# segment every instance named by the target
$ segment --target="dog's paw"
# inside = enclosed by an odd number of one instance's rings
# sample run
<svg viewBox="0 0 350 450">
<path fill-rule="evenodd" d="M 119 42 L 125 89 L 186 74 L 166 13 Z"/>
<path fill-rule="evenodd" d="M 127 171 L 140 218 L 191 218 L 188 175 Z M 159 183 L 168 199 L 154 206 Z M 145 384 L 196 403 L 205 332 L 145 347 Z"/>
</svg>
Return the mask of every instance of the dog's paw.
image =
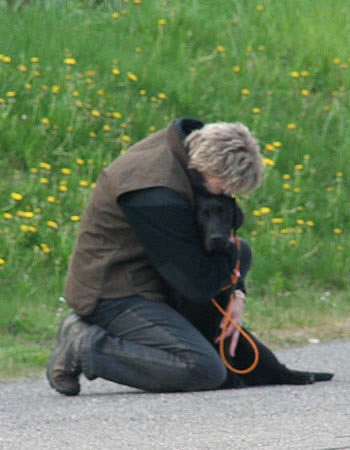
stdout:
<svg viewBox="0 0 350 450">
<path fill-rule="evenodd" d="M 314 375 L 314 381 L 316 382 L 325 381 L 329 381 L 333 378 L 334 374 L 333 373 L 321 372 L 315 372 L 311 373 Z"/>
</svg>

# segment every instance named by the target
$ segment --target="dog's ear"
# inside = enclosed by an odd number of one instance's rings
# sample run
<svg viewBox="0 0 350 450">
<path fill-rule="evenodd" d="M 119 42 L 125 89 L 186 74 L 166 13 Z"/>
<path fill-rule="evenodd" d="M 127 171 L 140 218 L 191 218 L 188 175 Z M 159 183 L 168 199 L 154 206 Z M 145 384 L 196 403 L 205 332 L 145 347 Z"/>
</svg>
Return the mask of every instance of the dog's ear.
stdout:
<svg viewBox="0 0 350 450">
<path fill-rule="evenodd" d="M 233 208 L 232 228 L 235 230 L 233 231 L 235 231 L 243 225 L 244 219 L 244 214 L 242 210 L 239 206 L 235 198 L 232 198 Z"/>
</svg>

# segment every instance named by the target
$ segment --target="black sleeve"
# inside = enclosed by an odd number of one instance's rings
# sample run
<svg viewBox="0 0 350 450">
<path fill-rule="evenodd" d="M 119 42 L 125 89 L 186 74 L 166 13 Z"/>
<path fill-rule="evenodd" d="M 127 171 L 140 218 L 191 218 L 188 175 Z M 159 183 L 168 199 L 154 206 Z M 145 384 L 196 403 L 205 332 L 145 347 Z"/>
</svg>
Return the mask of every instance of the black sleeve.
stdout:
<svg viewBox="0 0 350 450">
<path fill-rule="evenodd" d="M 123 194 L 118 201 L 124 212 L 130 225 L 135 231 L 141 243 L 144 247 L 152 263 L 158 272 L 168 285 L 186 299 L 197 303 L 208 302 L 214 296 L 220 292 L 221 288 L 229 284 L 236 257 L 236 250 L 233 244 L 228 254 L 209 255 L 205 250 L 198 232 L 193 212 L 188 202 L 173 190 L 166 188 L 152 188 Z"/>
</svg>

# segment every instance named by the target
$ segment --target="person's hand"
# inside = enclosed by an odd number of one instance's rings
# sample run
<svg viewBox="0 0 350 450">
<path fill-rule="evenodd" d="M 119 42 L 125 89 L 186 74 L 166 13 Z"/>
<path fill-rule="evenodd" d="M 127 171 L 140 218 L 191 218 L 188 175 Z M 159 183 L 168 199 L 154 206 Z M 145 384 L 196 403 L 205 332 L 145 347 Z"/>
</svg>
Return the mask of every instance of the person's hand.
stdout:
<svg viewBox="0 0 350 450">
<path fill-rule="evenodd" d="M 245 294 L 240 290 L 235 290 L 235 297 L 232 308 L 231 312 L 226 310 L 226 313 L 229 313 L 231 318 L 240 326 L 242 325 L 244 307 L 245 299 Z M 235 354 L 235 350 L 238 342 L 239 336 L 239 331 L 230 321 L 225 331 L 224 339 L 231 336 L 231 340 L 229 348 L 229 355 L 233 357 Z M 220 324 L 220 328 L 222 329 L 227 319 L 223 317 Z M 215 339 L 215 343 L 218 343 L 220 340 L 220 335 Z"/>
</svg>

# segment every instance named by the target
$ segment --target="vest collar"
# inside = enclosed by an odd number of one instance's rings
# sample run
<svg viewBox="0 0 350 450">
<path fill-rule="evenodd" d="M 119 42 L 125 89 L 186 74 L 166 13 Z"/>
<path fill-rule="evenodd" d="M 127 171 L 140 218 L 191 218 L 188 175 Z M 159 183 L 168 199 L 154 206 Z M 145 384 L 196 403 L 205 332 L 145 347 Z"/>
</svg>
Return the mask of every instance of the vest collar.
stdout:
<svg viewBox="0 0 350 450">
<path fill-rule="evenodd" d="M 184 140 L 188 134 L 190 134 L 193 130 L 202 128 L 204 125 L 204 123 L 198 120 L 194 119 L 185 118 L 174 120 L 166 129 L 166 136 L 168 144 L 170 148 L 173 152 L 184 168 L 187 169 L 188 163 L 188 155 L 186 150 L 184 146 Z"/>
</svg>

